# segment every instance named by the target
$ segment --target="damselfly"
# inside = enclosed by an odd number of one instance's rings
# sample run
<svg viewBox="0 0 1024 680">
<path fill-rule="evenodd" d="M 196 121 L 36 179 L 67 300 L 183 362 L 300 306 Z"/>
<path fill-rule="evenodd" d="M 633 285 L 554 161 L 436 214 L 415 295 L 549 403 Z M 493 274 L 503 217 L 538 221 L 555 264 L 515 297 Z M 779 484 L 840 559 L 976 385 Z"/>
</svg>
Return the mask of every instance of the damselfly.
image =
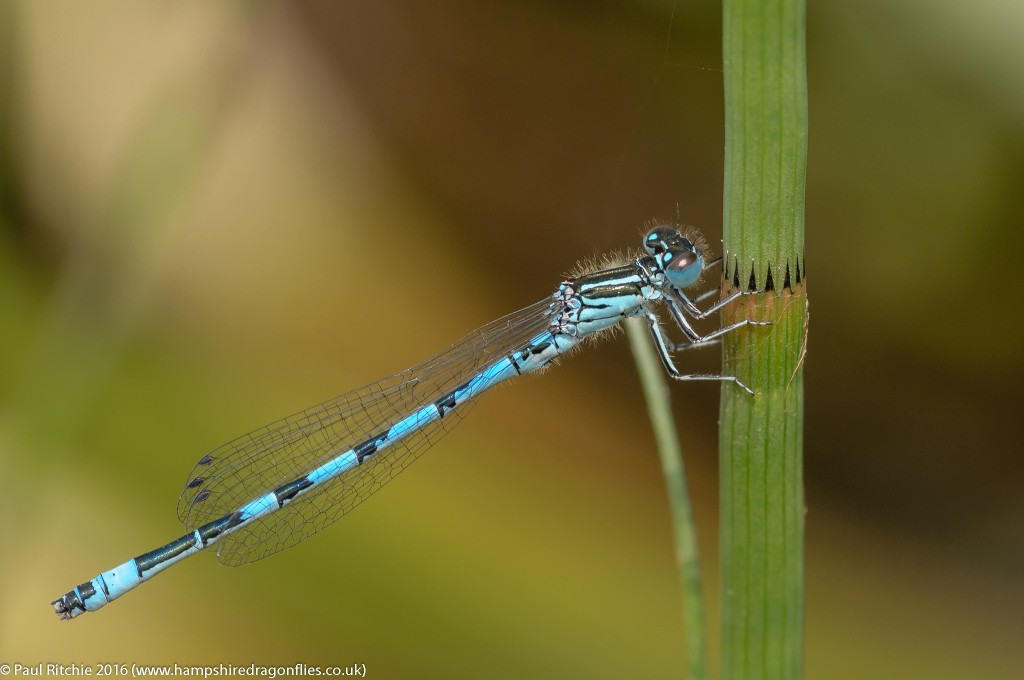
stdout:
<svg viewBox="0 0 1024 680">
<path fill-rule="evenodd" d="M 653 308 L 662 304 L 685 337 L 684 346 L 704 344 L 745 325 L 767 325 L 766 321 L 743 320 L 701 336 L 686 318 L 703 319 L 748 292 L 735 292 L 702 311 L 696 304 L 708 295 L 691 299 L 682 291 L 697 284 L 706 265 L 702 248 L 674 226 L 657 226 L 644 236 L 642 254 L 566 280 L 552 296 L 475 330 L 448 349 L 410 369 L 263 427 L 217 448 L 197 462 L 178 501 L 178 517 L 189 530 L 183 537 L 128 561 L 80 585 L 53 602 L 56 613 L 66 620 L 98 609 L 168 567 L 216 543 L 219 561 L 232 566 L 250 563 L 293 546 L 336 521 L 393 478 L 458 423 L 472 399 L 501 381 L 541 369 L 589 338 L 595 338 L 630 317 L 645 318 L 664 367 L 675 380 L 727 380 L 753 395 L 751 389 L 732 376 L 682 374 L 676 367 L 670 353 L 679 347 L 663 331 Z"/>
</svg>

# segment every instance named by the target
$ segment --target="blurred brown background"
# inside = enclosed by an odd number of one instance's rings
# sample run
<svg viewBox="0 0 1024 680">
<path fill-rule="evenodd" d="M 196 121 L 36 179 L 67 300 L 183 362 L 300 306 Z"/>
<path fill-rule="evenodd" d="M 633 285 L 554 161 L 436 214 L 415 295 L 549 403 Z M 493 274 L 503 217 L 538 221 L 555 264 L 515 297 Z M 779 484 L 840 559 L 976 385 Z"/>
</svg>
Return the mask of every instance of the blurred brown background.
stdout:
<svg viewBox="0 0 1024 680">
<path fill-rule="evenodd" d="M 683 637 L 665 499 L 631 358 L 622 339 L 589 348 L 550 373 L 488 393 L 458 431 L 384 492 L 321 537 L 248 569 L 221 569 L 210 556 L 196 557 L 95 615 L 60 625 L 47 604 L 73 585 L 179 535 L 173 504 L 192 462 L 215 445 L 275 418 L 411 365 L 473 328 L 546 295 L 578 259 L 635 245 L 646 220 L 679 216 L 719 244 L 723 143 L 719 4 L 708 2 L 166 2 L 9 2 L 0 9 L 0 662 L 365 665 L 377 677 L 681 677 Z M 1024 5 L 1004 0 L 871 2 L 812 3 L 808 20 L 811 133 L 807 199 L 807 244 L 812 317 L 806 398 L 807 678 L 1013 678 L 1024 664 L 1024 479 L 1021 467 L 1022 319 L 1015 305 L 1024 165 Z M 673 391 L 700 528 L 712 639 L 718 641 L 716 386 L 675 385 Z M 713 370 L 719 358 L 714 350 L 685 357 L 694 370 Z"/>
</svg>

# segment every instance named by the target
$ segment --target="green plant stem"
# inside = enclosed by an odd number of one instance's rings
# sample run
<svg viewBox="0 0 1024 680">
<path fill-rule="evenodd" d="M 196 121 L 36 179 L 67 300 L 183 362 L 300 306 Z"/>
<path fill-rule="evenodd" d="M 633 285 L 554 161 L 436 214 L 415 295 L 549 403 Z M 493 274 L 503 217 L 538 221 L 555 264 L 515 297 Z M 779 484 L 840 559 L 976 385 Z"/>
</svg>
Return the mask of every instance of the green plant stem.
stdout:
<svg viewBox="0 0 1024 680">
<path fill-rule="evenodd" d="M 686 648 L 689 665 L 689 677 L 695 680 L 707 678 L 706 649 L 704 623 L 704 613 L 697 542 L 681 449 L 670 404 L 670 393 L 664 377 L 664 370 L 652 344 L 645 322 L 640 319 L 627 319 L 625 326 L 640 377 L 666 485 L 674 533 L 676 560 L 683 592 L 683 610 L 686 635 Z"/>
<path fill-rule="evenodd" d="M 745 288 L 761 292 L 723 310 L 723 325 L 746 318 L 771 319 L 773 327 L 744 329 L 723 337 L 723 373 L 738 377 L 758 393 L 753 398 L 728 383 L 723 384 L 720 415 L 721 542 L 723 628 L 722 667 L 725 679 L 794 678 L 802 677 L 804 603 L 802 438 L 803 426 L 803 350 L 805 346 L 807 304 L 803 252 L 807 133 L 806 65 L 804 37 L 805 0 L 725 0 L 723 41 L 726 105 L 726 159 L 724 213 L 725 275 L 723 293 Z"/>
</svg>

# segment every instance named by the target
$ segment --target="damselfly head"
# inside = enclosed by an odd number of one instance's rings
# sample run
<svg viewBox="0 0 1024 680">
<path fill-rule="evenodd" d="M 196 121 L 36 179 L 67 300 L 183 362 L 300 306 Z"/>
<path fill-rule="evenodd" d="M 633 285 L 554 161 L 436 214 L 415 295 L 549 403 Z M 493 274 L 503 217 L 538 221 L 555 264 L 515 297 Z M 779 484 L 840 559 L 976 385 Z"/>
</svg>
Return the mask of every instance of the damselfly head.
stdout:
<svg viewBox="0 0 1024 680">
<path fill-rule="evenodd" d="M 657 226 L 650 230 L 644 238 L 644 249 L 653 257 L 672 285 L 677 288 L 686 288 L 697 282 L 704 267 L 703 251 L 675 227 L 667 226 Z"/>
</svg>

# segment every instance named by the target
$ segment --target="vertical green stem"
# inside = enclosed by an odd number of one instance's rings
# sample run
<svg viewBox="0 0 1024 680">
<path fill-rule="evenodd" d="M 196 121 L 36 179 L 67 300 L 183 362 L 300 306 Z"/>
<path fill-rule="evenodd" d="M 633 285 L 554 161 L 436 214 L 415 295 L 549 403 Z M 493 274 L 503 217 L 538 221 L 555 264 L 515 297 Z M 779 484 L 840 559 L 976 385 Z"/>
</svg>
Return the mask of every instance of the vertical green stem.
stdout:
<svg viewBox="0 0 1024 680">
<path fill-rule="evenodd" d="M 723 315 L 724 325 L 745 318 L 772 319 L 773 327 L 741 330 L 725 336 L 723 372 L 740 378 L 758 393 L 752 398 L 728 383 L 723 384 L 720 417 L 721 515 L 721 550 L 723 589 L 723 677 L 733 679 L 802 677 L 804 592 L 802 443 L 803 399 L 802 359 L 805 345 L 807 304 L 803 250 L 807 135 L 805 0 L 724 0 L 723 44 L 725 80 L 726 138 L 724 216 L 725 271 L 724 292 L 745 288 L 763 293 L 730 306 Z"/>
<path fill-rule="evenodd" d="M 671 408 L 664 370 L 653 346 L 644 321 L 640 319 L 627 319 L 625 326 L 639 374 L 665 479 L 674 533 L 676 559 L 683 591 L 683 607 L 687 655 L 689 662 L 689 677 L 695 680 L 707 678 L 706 652 L 703 605 L 697 543 L 682 454 Z"/>
</svg>

